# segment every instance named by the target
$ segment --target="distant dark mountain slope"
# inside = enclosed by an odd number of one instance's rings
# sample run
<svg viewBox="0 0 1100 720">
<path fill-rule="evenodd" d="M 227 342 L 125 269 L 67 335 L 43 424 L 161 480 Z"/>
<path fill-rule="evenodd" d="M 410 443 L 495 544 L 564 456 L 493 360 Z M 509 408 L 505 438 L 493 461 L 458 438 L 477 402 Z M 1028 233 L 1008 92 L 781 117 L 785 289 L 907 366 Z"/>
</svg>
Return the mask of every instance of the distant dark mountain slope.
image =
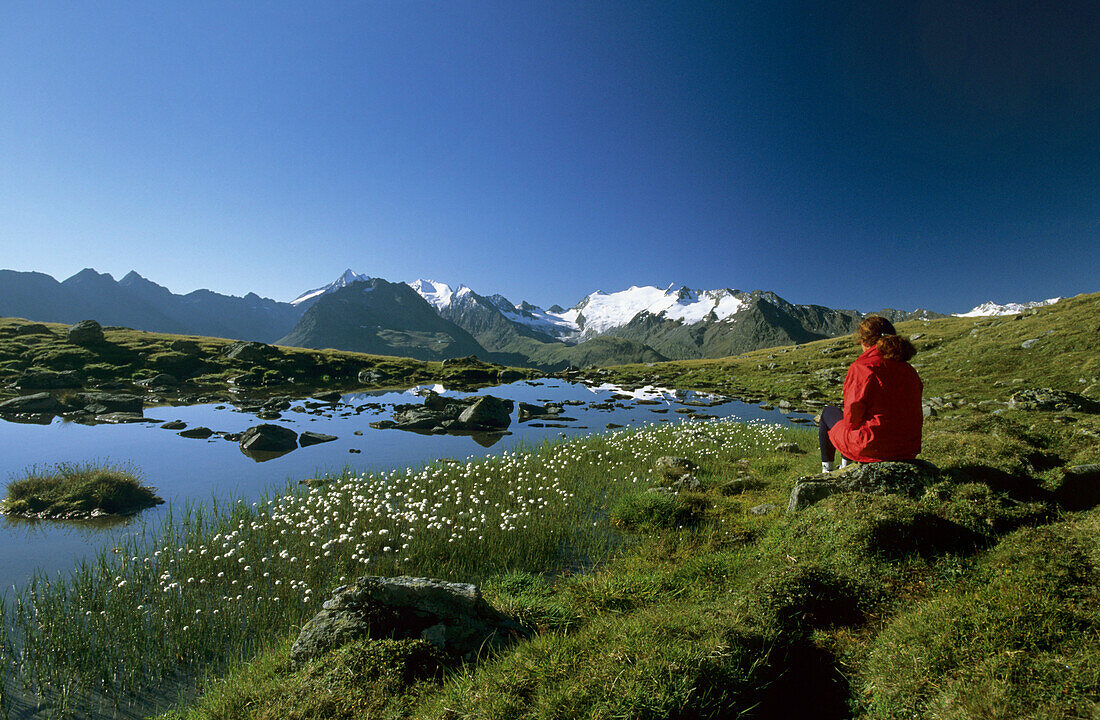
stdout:
<svg viewBox="0 0 1100 720">
<path fill-rule="evenodd" d="M 573 345 L 558 342 L 533 344 L 526 347 L 529 365 L 553 371 L 559 371 L 569 366 L 584 367 L 637 363 L 660 362 L 669 359 L 647 345 L 624 338 L 604 335 Z"/>
<path fill-rule="evenodd" d="M 455 294 L 451 303 L 439 310 L 440 315 L 471 333 L 483 347 L 492 352 L 509 353 L 529 344 L 527 341 L 535 341 L 539 343 L 558 343 L 557 339 L 535 329 L 510 320 L 503 314 L 503 310 L 514 310 L 510 302 L 500 295 L 485 297 L 471 291 L 460 292 Z"/>
<path fill-rule="evenodd" d="M 289 304 L 262 298 L 250 293 L 244 297 L 227 296 L 207 290 L 199 290 L 180 296 L 132 271 L 116 282 L 111 275 L 85 269 L 62 282 L 40 273 L 0 270 L 0 315 L 25 318 L 38 321 L 71 323 L 86 319 L 94 319 L 104 325 L 119 325 L 147 331 L 220 337 L 271 342 L 287 333 L 301 315 L 301 310 Z"/>
<path fill-rule="evenodd" d="M 484 358 L 491 356 L 468 332 L 442 317 L 421 297 L 405 283 L 390 283 L 377 277 L 366 281 L 358 281 L 324 294 L 306 311 L 290 333 L 277 342 L 282 345 L 315 348 L 331 348 L 375 354 L 408 357 L 424 360 L 437 360 L 474 355 Z"/>
<path fill-rule="evenodd" d="M 929 320 L 950 317 L 952 316 L 920 308 L 912 311 L 899 310 L 890 308 L 886 308 L 873 314 L 879 315 L 888 319 L 893 323 L 897 323 L 912 320 Z"/>
<path fill-rule="evenodd" d="M 84 318 L 75 316 L 79 311 L 70 291 L 54 278 L 43 273 L 0 270 L 0 316 L 17 317 L 43 322 L 65 322 L 72 323 Z"/>
</svg>

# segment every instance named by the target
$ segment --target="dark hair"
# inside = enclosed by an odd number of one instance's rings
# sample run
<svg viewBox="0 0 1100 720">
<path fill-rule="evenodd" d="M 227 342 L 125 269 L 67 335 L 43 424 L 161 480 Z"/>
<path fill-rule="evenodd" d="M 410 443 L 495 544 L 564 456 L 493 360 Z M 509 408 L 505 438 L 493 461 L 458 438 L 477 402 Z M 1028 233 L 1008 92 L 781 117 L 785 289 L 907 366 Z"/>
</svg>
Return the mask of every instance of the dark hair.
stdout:
<svg viewBox="0 0 1100 720">
<path fill-rule="evenodd" d="M 916 354 L 916 350 L 912 343 L 896 334 L 896 330 L 890 321 L 882 316 L 871 315 L 864 318 L 859 325 L 857 333 L 860 342 L 864 345 L 877 347 L 881 355 L 886 358 L 907 361 Z"/>
</svg>

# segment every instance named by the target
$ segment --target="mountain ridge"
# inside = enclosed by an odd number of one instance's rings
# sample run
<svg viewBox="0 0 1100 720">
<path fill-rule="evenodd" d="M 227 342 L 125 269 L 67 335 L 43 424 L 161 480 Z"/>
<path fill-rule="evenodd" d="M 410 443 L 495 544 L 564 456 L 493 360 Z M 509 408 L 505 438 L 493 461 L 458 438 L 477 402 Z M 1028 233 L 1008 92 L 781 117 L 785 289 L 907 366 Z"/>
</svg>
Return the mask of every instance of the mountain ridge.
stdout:
<svg viewBox="0 0 1100 720">
<path fill-rule="evenodd" d="M 525 301 L 515 303 L 501 294 L 481 295 L 469 287 L 424 279 L 398 284 L 354 272 L 349 268 L 329 284 L 306 291 L 287 304 L 249 293 L 243 297 L 227 296 L 203 288 L 181 296 L 131 270 L 119 280 L 88 267 L 61 282 L 43 273 L 0 270 L 0 313 L 41 321 L 72 322 L 93 317 L 104 324 L 156 331 L 404 355 L 424 359 L 473 355 L 496 362 L 558 370 L 573 365 L 607 364 L 721 357 L 774 345 L 802 343 L 852 332 L 864 312 L 790 303 L 772 291 L 745 292 L 730 288 L 704 290 L 681 287 L 634 286 L 615 292 L 593 291 L 568 309 L 556 304 L 546 309 Z M 1058 300 L 1002 305 L 987 303 L 961 315 L 1014 313 Z M 345 294 L 339 303 L 325 298 L 359 284 L 386 291 L 370 302 Z M 946 316 L 923 309 L 906 311 L 886 308 L 878 312 L 895 322 Z M 386 313 L 375 306 L 389 297 Z M 424 304 L 412 312 L 413 296 Z M 383 329 L 382 336 L 364 325 Z"/>
</svg>

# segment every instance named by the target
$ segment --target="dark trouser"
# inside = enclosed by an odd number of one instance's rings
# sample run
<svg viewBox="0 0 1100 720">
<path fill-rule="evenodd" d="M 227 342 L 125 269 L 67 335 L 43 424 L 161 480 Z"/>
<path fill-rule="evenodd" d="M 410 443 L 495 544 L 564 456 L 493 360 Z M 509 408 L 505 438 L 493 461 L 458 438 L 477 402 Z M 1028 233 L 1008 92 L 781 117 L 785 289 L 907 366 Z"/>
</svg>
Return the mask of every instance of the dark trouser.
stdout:
<svg viewBox="0 0 1100 720">
<path fill-rule="evenodd" d="M 819 427 L 819 443 L 822 462 L 833 462 L 835 458 L 836 450 L 828 436 L 828 430 L 843 418 L 843 412 L 839 407 L 828 405 L 822 409 Z"/>
</svg>

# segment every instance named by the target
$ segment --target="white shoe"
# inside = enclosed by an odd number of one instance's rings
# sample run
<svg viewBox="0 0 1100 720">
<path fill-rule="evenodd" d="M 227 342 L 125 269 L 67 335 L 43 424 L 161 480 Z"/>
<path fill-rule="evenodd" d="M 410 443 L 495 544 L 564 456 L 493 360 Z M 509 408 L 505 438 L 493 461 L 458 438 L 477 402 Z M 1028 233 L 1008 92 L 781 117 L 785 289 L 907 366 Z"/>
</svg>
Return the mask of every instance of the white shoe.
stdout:
<svg viewBox="0 0 1100 720">
<path fill-rule="evenodd" d="M 847 467 L 850 463 L 850 461 L 846 458 L 842 458 L 840 468 L 843 469 Z"/>
<path fill-rule="evenodd" d="M 826 462 L 822 461 L 822 473 L 827 473 L 835 471 L 835 464 L 832 462 Z"/>
</svg>

